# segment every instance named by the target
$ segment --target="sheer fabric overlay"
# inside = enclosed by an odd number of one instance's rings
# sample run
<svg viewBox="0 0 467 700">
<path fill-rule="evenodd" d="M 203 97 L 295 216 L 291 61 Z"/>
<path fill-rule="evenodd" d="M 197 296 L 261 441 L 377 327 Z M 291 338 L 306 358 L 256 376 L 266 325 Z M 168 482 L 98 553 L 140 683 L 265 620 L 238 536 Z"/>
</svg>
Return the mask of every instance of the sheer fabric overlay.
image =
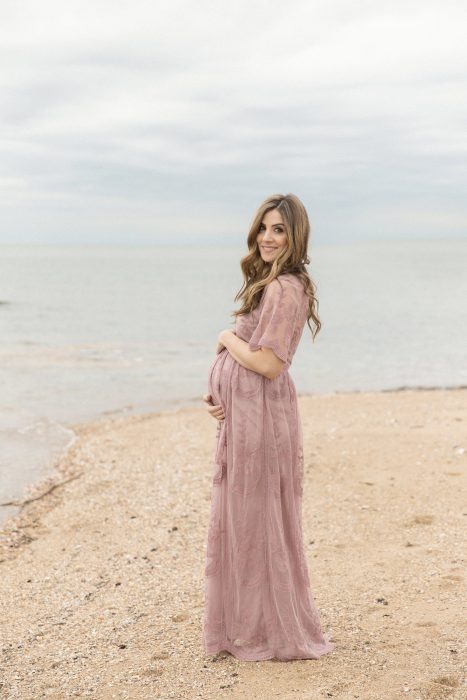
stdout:
<svg viewBox="0 0 467 700">
<path fill-rule="evenodd" d="M 212 655 L 224 650 L 243 660 L 317 658 L 333 649 L 335 645 L 323 634 L 318 612 L 311 588 L 304 548 L 301 522 L 304 466 L 302 431 L 295 386 L 288 371 L 307 319 L 308 300 L 299 277 L 288 273 L 279 276 L 265 287 L 259 306 L 248 315 L 237 317 L 235 333 L 248 343 L 251 350 L 269 346 L 285 364 L 278 377 L 270 379 L 239 364 L 225 348 L 217 354 L 209 370 L 208 387 L 214 402 L 223 406 L 226 420 L 218 422 L 213 459 L 214 465 L 205 568 L 205 589 L 202 640 L 205 651 Z"/>
</svg>

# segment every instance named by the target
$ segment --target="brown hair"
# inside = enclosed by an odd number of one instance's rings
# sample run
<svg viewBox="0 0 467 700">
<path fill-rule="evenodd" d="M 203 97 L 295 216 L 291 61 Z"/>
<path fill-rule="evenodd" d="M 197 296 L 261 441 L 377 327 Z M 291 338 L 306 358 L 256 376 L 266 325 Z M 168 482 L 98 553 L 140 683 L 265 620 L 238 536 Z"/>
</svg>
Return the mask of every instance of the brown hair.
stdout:
<svg viewBox="0 0 467 700">
<path fill-rule="evenodd" d="M 318 300 L 316 296 L 316 286 L 305 267 L 310 261 L 307 251 L 310 232 L 310 224 L 305 207 L 296 195 L 290 193 L 285 195 L 275 194 L 268 197 L 260 204 L 253 218 L 247 238 L 247 243 L 249 252 L 241 259 L 240 264 L 244 278 L 243 284 L 234 300 L 242 299 L 242 306 L 230 315 L 234 316 L 247 314 L 258 306 L 265 286 L 282 273 L 292 273 L 301 279 L 306 293 L 309 298 L 309 309 L 307 319 L 314 340 L 322 325 L 318 315 Z M 264 215 L 269 211 L 276 208 L 281 214 L 287 236 L 286 246 L 272 263 L 264 262 L 260 255 L 257 238 Z M 313 321 L 314 329 L 310 323 L 310 317 Z"/>
</svg>

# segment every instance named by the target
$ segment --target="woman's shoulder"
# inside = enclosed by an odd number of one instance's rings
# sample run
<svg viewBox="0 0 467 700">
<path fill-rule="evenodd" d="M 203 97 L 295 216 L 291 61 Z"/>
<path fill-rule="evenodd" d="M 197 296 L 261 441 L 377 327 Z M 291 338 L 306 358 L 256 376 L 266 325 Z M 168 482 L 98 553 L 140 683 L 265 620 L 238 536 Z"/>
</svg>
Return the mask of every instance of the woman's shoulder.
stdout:
<svg viewBox="0 0 467 700">
<path fill-rule="evenodd" d="M 268 283 L 264 289 L 263 300 L 266 296 L 273 303 L 282 299 L 288 303 L 295 305 L 303 303 L 303 299 L 306 295 L 302 281 L 296 274 L 288 273 L 281 273 Z"/>
<path fill-rule="evenodd" d="M 263 288 L 268 290 L 278 292 L 285 289 L 304 289 L 302 280 L 294 273 L 284 272 L 286 273 L 281 273 L 275 277 Z"/>
<path fill-rule="evenodd" d="M 296 274 L 291 272 L 282 272 L 275 278 L 280 280 L 281 281 L 288 281 L 295 284 L 302 284 L 300 277 Z"/>
<path fill-rule="evenodd" d="M 283 289 L 288 289 L 293 288 L 299 291 L 304 292 L 304 286 L 302 281 L 300 277 L 293 273 L 288 272 L 284 272 L 279 274 L 271 283 L 275 283 L 279 286 L 277 287 Z"/>
</svg>

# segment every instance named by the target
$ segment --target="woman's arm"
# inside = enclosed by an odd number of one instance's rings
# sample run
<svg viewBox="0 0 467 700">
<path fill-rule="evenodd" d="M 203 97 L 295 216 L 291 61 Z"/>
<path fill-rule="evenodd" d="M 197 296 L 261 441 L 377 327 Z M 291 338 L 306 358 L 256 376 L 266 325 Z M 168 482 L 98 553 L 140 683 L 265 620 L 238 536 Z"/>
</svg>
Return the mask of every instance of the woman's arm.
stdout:
<svg viewBox="0 0 467 700">
<path fill-rule="evenodd" d="M 265 347 L 260 347 L 259 350 L 251 351 L 247 342 L 238 337 L 231 329 L 227 329 L 220 332 L 218 338 L 218 342 L 225 346 L 229 352 L 239 364 L 264 376 L 269 379 L 275 379 L 280 373 L 285 363 L 276 356 L 272 349 Z"/>
</svg>

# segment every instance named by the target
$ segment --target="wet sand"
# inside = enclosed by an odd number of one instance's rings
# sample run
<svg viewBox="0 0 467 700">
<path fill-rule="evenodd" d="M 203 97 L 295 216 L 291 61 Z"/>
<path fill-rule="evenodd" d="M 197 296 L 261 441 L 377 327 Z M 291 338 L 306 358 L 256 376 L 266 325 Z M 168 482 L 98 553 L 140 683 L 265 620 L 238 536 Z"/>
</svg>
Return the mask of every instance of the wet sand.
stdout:
<svg viewBox="0 0 467 700">
<path fill-rule="evenodd" d="M 336 650 L 318 660 L 243 662 L 231 656 L 209 657 L 201 646 L 204 562 L 216 423 L 202 406 L 155 414 L 121 417 L 73 426 L 78 438 L 58 465 L 57 474 L 30 490 L 30 502 L 0 530 L 0 699 L 74 698 L 161 700 L 168 698 L 317 700 L 324 699 L 460 699 L 466 693 L 462 673 L 464 626 L 465 571 L 462 559 L 466 514 L 462 496 L 467 458 L 467 389 L 299 396 L 304 438 L 305 469 L 303 525 L 310 578 L 324 629 L 331 634 Z"/>
</svg>

